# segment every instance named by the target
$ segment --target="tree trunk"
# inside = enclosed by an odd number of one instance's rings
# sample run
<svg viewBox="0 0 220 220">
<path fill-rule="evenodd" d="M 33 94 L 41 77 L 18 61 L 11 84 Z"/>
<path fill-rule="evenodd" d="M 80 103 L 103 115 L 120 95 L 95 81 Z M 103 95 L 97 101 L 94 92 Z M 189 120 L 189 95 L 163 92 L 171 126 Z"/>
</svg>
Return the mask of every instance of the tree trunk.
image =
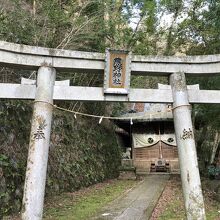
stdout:
<svg viewBox="0 0 220 220">
<path fill-rule="evenodd" d="M 220 134 L 217 130 L 215 133 L 214 141 L 213 145 L 212 152 L 210 160 L 210 164 L 214 163 L 215 158 L 217 150 L 219 145 L 220 138 Z"/>
<path fill-rule="evenodd" d="M 35 17 L 36 13 L 36 0 L 33 0 L 33 17 Z"/>
</svg>

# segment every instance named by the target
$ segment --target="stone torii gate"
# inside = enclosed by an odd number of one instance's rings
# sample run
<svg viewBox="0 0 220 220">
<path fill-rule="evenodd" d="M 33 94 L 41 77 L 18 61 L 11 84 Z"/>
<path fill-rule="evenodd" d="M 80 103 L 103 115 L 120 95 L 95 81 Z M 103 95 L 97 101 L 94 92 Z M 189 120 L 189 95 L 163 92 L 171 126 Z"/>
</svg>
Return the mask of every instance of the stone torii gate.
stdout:
<svg viewBox="0 0 220 220">
<path fill-rule="evenodd" d="M 211 76 L 220 74 L 220 55 L 176 57 L 160 57 L 129 55 L 131 74 L 140 75 L 169 76 L 170 84 L 162 86 L 158 89 L 136 89 L 128 88 L 122 92 L 118 91 L 115 93 L 110 91 L 108 87 L 105 92 L 102 87 L 91 87 L 69 86 L 68 82 L 61 83 L 55 82 L 56 72 L 68 71 L 86 73 L 92 73 L 103 74 L 104 72 L 106 61 L 109 57 L 104 54 L 43 48 L 21 45 L 0 41 L 0 66 L 34 70 L 38 70 L 37 83 L 24 80 L 20 84 L 0 83 L 0 98 L 9 99 L 29 99 L 34 100 L 33 114 L 29 147 L 29 152 L 27 165 L 22 208 L 22 220 L 38 220 L 42 219 L 46 174 L 50 136 L 51 125 L 53 106 L 53 100 L 98 101 L 167 103 L 173 103 L 173 110 L 175 130 L 178 148 L 183 192 L 184 196 L 186 214 L 188 220 L 194 219 L 199 220 L 205 219 L 205 213 L 199 173 L 193 128 L 192 124 L 190 103 L 220 103 L 220 90 L 201 90 L 198 88 L 186 86 L 185 76 L 189 75 L 200 76 Z M 125 83 L 129 85 L 129 77 Z"/>
</svg>

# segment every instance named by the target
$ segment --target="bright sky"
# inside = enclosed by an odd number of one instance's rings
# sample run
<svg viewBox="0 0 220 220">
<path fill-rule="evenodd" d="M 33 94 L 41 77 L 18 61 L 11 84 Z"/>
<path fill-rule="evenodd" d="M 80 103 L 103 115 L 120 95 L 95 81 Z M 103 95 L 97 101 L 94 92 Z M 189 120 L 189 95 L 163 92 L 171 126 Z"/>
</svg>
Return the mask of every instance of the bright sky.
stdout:
<svg viewBox="0 0 220 220">
<path fill-rule="evenodd" d="M 160 18 L 160 26 L 163 28 L 169 28 L 173 20 L 174 13 L 164 13 Z M 179 15 L 177 19 L 177 23 L 179 23 L 183 21 L 183 20 L 187 18 L 188 14 L 188 12 L 192 6 L 192 2 L 195 0 L 184 0 L 184 8 L 183 12 Z M 133 13 L 133 18 L 132 16 L 130 26 L 133 30 L 135 29 L 140 18 L 139 15 L 141 11 L 137 8 L 134 8 Z M 205 11 L 203 10 L 208 10 L 208 5 L 203 5 L 198 12 Z"/>
</svg>

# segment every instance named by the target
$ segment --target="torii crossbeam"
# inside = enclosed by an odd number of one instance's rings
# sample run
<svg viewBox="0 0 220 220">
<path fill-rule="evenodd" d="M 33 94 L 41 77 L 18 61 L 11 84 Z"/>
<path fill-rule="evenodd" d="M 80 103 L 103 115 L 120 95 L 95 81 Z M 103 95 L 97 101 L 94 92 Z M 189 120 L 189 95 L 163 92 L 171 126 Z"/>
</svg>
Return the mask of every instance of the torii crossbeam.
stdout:
<svg viewBox="0 0 220 220">
<path fill-rule="evenodd" d="M 129 95 L 124 95 L 104 94 L 103 88 L 97 87 L 85 87 L 69 86 L 68 81 L 63 84 L 55 82 L 56 69 L 61 75 L 63 71 L 68 71 L 84 73 L 92 73 L 103 74 L 105 66 L 105 55 L 100 53 L 83 52 L 35 47 L 16 44 L 0 41 L 0 66 L 34 70 L 38 70 L 37 82 L 23 79 L 21 84 L 0 83 L 0 98 L 13 99 L 34 99 L 34 105 L 26 176 L 23 199 L 22 220 L 38 220 L 42 219 L 44 195 L 51 125 L 53 100 L 105 101 L 116 102 L 143 102 L 166 103 L 173 103 L 173 110 L 175 130 L 178 148 L 182 183 L 187 219 L 205 220 L 205 214 L 204 205 L 201 187 L 191 115 L 190 103 L 220 103 L 220 90 L 200 90 L 198 86 L 186 86 L 185 75 L 207 76 L 220 75 L 220 55 L 197 56 L 175 57 L 141 56 L 133 55 L 131 58 L 131 74 L 138 75 L 170 76 L 170 85 L 159 85 L 159 89 L 130 89 Z"/>
</svg>

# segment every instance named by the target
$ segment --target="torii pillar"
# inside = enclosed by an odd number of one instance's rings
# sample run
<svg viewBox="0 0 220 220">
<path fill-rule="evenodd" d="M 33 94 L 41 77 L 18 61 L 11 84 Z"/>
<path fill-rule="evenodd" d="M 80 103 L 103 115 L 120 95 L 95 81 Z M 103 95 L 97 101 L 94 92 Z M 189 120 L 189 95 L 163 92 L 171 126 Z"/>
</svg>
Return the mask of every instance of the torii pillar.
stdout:
<svg viewBox="0 0 220 220">
<path fill-rule="evenodd" d="M 175 131 L 178 149 L 182 186 L 184 198 L 187 220 L 206 220 L 205 213 L 204 204 L 202 192 L 199 172 L 194 134 L 191 116 L 191 106 L 189 105 L 185 74 L 181 72 L 171 74 L 170 78 L 170 82 L 172 90 L 173 98 L 173 112 Z"/>
<path fill-rule="evenodd" d="M 53 93 L 55 81 L 55 77 L 56 73 L 55 69 L 50 67 L 40 67 L 38 71 L 37 82 L 37 87 L 35 100 L 33 110 L 32 122 L 30 138 L 28 158 L 27 162 L 26 175 L 24 189 L 22 209 L 22 220 L 42 220 L 44 198 L 45 190 L 46 176 L 48 156 L 50 137 L 51 125 L 53 106 Z"/>
</svg>

